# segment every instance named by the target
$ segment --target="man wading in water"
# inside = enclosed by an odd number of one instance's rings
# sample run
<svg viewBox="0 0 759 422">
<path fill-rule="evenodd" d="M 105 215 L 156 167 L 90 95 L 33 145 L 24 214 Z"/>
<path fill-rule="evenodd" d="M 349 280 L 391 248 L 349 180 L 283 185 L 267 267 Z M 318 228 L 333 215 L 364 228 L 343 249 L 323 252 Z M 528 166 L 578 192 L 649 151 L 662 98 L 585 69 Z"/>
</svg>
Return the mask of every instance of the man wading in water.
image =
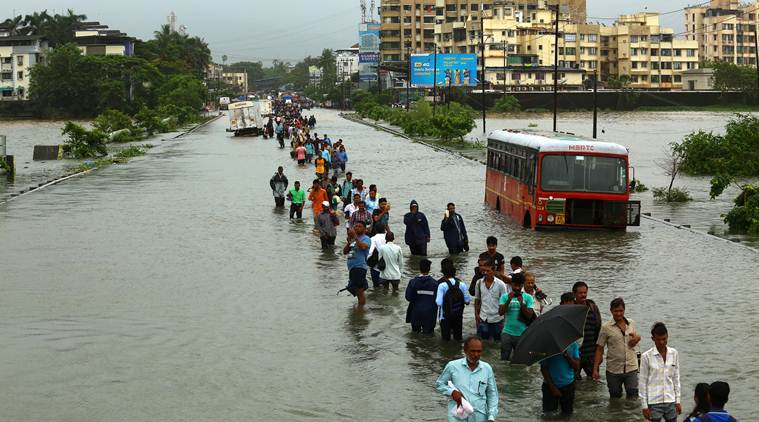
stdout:
<svg viewBox="0 0 759 422">
<path fill-rule="evenodd" d="M 365 290 L 368 289 L 368 283 L 366 277 L 368 267 L 367 263 L 368 253 L 371 242 L 370 238 L 365 234 L 366 228 L 363 222 L 359 221 L 354 223 L 348 233 L 348 242 L 343 249 L 343 254 L 348 255 L 347 260 L 347 265 L 349 272 L 349 276 L 348 291 L 357 297 L 359 306 L 366 304 L 365 294 Z"/>
</svg>

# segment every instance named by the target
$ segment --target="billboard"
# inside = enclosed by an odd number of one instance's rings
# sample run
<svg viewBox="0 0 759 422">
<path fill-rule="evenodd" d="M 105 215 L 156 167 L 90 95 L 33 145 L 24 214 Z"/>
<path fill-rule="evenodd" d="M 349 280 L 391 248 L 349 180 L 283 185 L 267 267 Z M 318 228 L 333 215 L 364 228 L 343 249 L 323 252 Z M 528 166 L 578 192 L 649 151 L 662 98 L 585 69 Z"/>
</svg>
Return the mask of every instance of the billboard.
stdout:
<svg viewBox="0 0 759 422">
<path fill-rule="evenodd" d="M 437 71 L 435 76 L 435 54 L 422 54 L 420 55 L 411 55 L 411 84 L 420 87 L 432 87 L 436 75 L 436 80 L 435 84 L 439 86 L 461 86 L 477 86 L 477 56 L 474 54 L 437 54 Z"/>
<path fill-rule="evenodd" d="M 380 62 L 380 23 L 363 23 L 359 25 L 359 80 L 364 82 L 371 81 L 377 81 L 377 67 Z"/>
</svg>

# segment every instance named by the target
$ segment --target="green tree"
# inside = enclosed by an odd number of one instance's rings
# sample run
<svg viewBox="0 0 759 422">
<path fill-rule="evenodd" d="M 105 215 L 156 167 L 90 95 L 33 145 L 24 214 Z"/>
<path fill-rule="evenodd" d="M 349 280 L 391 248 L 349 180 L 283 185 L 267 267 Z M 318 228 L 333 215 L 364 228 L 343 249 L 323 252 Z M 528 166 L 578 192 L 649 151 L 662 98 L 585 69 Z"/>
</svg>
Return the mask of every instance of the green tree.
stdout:
<svg viewBox="0 0 759 422">
<path fill-rule="evenodd" d="M 61 134 L 69 136 L 64 145 L 64 153 L 73 158 L 92 158 L 107 155 L 107 149 L 106 145 L 107 135 L 99 129 L 88 130 L 81 126 L 72 122 L 66 122 Z"/>
<path fill-rule="evenodd" d="M 748 97 L 756 97 L 757 91 L 756 69 L 754 67 L 738 65 L 730 62 L 717 60 L 704 62 L 702 66 L 714 69 L 714 87 L 719 90 L 724 91 L 735 90 L 742 91 Z"/>
<path fill-rule="evenodd" d="M 158 96 L 158 102 L 160 106 L 173 105 L 180 107 L 188 107 L 198 111 L 204 104 L 206 89 L 201 81 L 189 75 L 175 75 L 170 77 L 168 81 L 159 88 Z"/>
<path fill-rule="evenodd" d="M 198 78 L 203 78 L 208 65 L 211 61 L 211 53 L 206 42 L 199 38 L 171 31 L 169 25 L 163 25 L 160 30 L 154 32 L 154 39 L 149 41 L 136 43 L 135 54 L 147 60 L 156 66 L 165 74 L 189 73 Z"/>
<path fill-rule="evenodd" d="M 7 29 L 10 36 L 25 35 L 24 18 L 21 14 L 12 18 L 9 18 L 3 21 L 1 26 Z"/>
<path fill-rule="evenodd" d="M 23 24 L 25 27 L 25 33 L 28 35 L 44 35 L 50 19 L 52 18 L 47 12 L 47 10 L 40 12 L 35 12 L 30 15 L 26 15 L 24 18 Z"/>
</svg>

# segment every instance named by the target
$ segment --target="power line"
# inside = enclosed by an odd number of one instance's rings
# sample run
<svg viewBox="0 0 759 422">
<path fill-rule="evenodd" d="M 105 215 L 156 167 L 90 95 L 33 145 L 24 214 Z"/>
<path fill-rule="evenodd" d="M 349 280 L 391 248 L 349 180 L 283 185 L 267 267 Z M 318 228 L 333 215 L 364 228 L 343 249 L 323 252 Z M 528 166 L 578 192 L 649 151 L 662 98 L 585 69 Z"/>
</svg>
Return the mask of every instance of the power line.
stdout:
<svg viewBox="0 0 759 422">
<path fill-rule="evenodd" d="M 666 12 L 658 13 L 659 16 L 663 16 L 672 14 L 685 11 L 686 9 L 696 7 L 700 7 L 705 5 L 710 4 L 710 1 L 705 1 L 705 2 L 694 5 L 687 6 L 682 8 Z M 588 16 L 587 19 L 598 20 L 618 20 L 620 17 L 596 17 Z"/>
</svg>

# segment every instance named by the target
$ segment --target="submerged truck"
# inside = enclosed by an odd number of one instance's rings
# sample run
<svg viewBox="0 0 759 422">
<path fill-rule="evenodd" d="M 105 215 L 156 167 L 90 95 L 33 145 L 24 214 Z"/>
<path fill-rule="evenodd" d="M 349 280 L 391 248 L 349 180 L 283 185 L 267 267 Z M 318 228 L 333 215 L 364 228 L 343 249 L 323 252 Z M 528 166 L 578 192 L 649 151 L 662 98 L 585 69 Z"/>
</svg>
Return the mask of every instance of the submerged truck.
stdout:
<svg viewBox="0 0 759 422">
<path fill-rule="evenodd" d="M 272 114 L 272 105 L 270 100 L 260 100 L 258 101 L 242 101 L 229 104 L 228 108 L 229 112 L 229 126 L 226 132 L 233 132 L 235 136 L 241 136 L 250 135 L 257 136 L 263 133 L 266 117 Z"/>
</svg>

